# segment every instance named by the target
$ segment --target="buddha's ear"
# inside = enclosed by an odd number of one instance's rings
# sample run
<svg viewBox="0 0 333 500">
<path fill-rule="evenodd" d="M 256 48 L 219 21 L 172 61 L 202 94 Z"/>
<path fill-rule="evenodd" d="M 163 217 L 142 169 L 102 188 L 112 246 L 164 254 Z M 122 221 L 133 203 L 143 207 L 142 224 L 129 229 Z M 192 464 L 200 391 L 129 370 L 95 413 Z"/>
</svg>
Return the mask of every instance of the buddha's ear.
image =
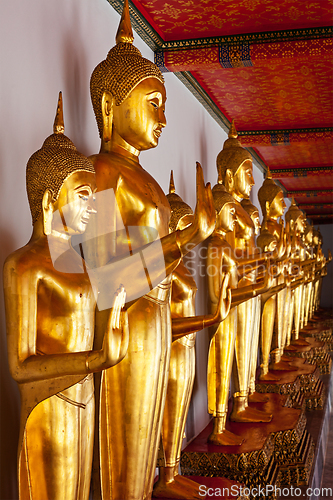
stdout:
<svg viewBox="0 0 333 500">
<path fill-rule="evenodd" d="M 105 143 L 111 141 L 112 129 L 113 117 L 113 113 L 114 99 L 112 95 L 109 91 L 104 91 L 102 97 L 101 105 L 102 109 L 103 129 L 103 139 Z"/>
<path fill-rule="evenodd" d="M 266 201 L 265 204 L 265 206 L 267 218 L 269 218 L 270 212 L 270 205 L 268 201 Z"/>
<path fill-rule="evenodd" d="M 232 171 L 228 168 L 227 167 L 225 174 L 225 187 L 227 188 L 228 192 L 232 192 L 234 185 L 234 177 Z"/>
<path fill-rule="evenodd" d="M 44 193 L 42 201 L 43 226 L 43 231 L 45 235 L 47 235 L 51 234 L 52 226 L 53 212 L 52 193 L 48 188 Z"/>
</svg>

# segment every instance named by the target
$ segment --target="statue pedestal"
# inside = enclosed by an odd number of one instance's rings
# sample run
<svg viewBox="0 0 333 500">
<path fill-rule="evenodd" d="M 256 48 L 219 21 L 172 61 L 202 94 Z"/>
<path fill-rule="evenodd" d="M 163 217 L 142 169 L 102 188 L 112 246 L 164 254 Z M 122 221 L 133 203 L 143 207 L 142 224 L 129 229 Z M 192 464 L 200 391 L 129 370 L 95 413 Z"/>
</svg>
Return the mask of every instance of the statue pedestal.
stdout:
<svg viewBox="0 0 333 500">
<path fill-rule="evenodd" d="M 322 408 L 324 395 L 322 382 L 319 377 L 320 371 L 316 364 L 308 364 L 304 358 L 293 357 L 289 362 L 294 371 L 271 371 L 274 375 L 278 376 L 280 380 L 267 382 L 258 380 L 256 383 L 256 391 L 262 393 L 275 393 L 283 395 L 288 395 L 290 400 L 296 404 L 292 405 L 296 407 L 301 407 L 303 403 L 302 399 L 299 395 L 304 395 L 305 404 L 308 409 L 313 409 Z"/>
<path fill-rule="evenodd" d="M 320 374 L 325 374 L 330 373 L 331 367 L 331 359 L 328 353 L 328 347 L 325 341 L 318 341 L 318 339 L 304 332 L 299 332 L 304 334 L 299 336 L 309 344 L 307 346 L 303 345 L 297 346 L 297 350 L 295 350 L 295 346 L 292 342 L 290 346 L 285 347 L 284 351 L 285 359 L 289 357 L 288 361 L 290 361 L 290 358 L 297 357 L 307 360 L 309 363 L 316 364 L 320 370 Z M 320 331 L 316 330 L 314 335 L 320 336 Z"/>
<path fill-rule="evenodd" d="M 273 415 L 272 421 L 268 423 L 236 423 L 228 421 L 227 429 L 245 439 L 241 446 L 217 446 L 208 444 L 207 440 L 213 428 L 212 422 L 182 451 L 181 464 L 182 474 L 192 476 L 219 477 L 223 476 L 243 483 L 250 488 L 260 485 L 279 485 L 283 481 L 294 480 L 295 474 L 303 478 L 308 476 L 308 472 L 311 468 L 311 455 L 313 458 L 313 445 L 311 437 L 305 430 L 306 420 L 303 409 L 285 407 L 286 397 L 279 394 L 269 393 L 267 402 L 251 404 L 252 407 L 262 410 Z M 289 469 L 297 472 L 288 473 Z"/>
</svg>

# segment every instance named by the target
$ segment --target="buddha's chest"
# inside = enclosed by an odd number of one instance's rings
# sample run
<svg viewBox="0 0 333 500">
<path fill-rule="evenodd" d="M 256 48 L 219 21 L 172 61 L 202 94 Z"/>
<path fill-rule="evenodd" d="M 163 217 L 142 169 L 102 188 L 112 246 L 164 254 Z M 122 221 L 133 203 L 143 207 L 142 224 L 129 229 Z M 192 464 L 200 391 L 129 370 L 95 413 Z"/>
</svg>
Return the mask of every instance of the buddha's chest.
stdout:
<svg viewBox="0 0 333 500">
<path fill-rule="evenodd" d="M 87 350 L 91 348 L 94 334 L 94 319 L 95 301 L 94 290 L 86 273 L 64 273 L 54 272 L 45 276 L 38 282 L 37 297 L 37 349 L 42 353 L 46 354 L 75 351 Z"/>
</svg>

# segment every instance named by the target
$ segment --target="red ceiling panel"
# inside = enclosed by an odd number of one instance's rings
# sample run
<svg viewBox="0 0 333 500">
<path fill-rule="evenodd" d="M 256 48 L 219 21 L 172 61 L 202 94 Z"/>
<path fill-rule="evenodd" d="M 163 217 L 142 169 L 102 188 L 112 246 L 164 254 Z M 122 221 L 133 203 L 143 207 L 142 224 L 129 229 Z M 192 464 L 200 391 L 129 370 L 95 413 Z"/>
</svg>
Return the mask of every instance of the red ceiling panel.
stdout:
<svg viewBox="0 0 333 500">
<path fill-rule="evenodd" d="M 234 119 L 239 130 L 259 130 L 322 127 L 328 127 L 332 126 L 333 102 L 333 81 L 332 77 L 333 65 L 332 58 L 326 55 L 324 60 L 315 58 L 295 65 L 292 60 L 274 61 L 270 60 L 266 67 L 259 67 L 208 69 L 194 71 L 193 75 L 229 120 Z"/>
<path fill-rule="evenodd" d="M 165 41 L 172 40 L 189 39 L 199 37 L 224 36 L 238 34 L 324 26 L 332 24 L 332 0 L 301 1 L 297 0 L 225 0 L 216 2 L 212 0 L 132 0 L 132 2 Z"/>
<path fill-rule="evenodd" d="M 265 146 L 254 147 L 261 157 L 270 168 L 292 168 L 298 166 L 303 168 L 308 167 L 333 166 L 333 154 L 332 143 L 309 143 L 308 144 L 304 143 L 286 145 L 272 146 L 271 145 Z"/>
<path fill-rule="evenodd" d="M 306 189 L 316 190 L 333 189 L 333 173 L 329 176 L 324 177 L 320 176 L 316 177 L 297 177 L 285 178 L 279 179 L 281 183 L 285 186 L 286 189 L 291 191 L 296 190 L 308 190 Z"/>
</svg>

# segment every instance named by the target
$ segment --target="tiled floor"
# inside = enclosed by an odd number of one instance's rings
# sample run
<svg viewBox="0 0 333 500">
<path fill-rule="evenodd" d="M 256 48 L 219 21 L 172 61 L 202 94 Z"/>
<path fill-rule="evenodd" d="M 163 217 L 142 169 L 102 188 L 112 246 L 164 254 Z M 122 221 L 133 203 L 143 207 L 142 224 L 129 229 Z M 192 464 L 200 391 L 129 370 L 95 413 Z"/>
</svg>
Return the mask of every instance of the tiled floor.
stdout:
<svg viewBox="0 0 333 500">
<path fill-rule="evenodd" d="M 330 422 L 330 431 L 329 431 L 327 447 L 325 463 L 324 467 L 322 483 L 322 487 L 331 488 L 333 489 L 333 415 L 331 415 Z M 327 500 L 327 497 L 322 497 L 323 500 L 325 499 Z"/>
</svg>

